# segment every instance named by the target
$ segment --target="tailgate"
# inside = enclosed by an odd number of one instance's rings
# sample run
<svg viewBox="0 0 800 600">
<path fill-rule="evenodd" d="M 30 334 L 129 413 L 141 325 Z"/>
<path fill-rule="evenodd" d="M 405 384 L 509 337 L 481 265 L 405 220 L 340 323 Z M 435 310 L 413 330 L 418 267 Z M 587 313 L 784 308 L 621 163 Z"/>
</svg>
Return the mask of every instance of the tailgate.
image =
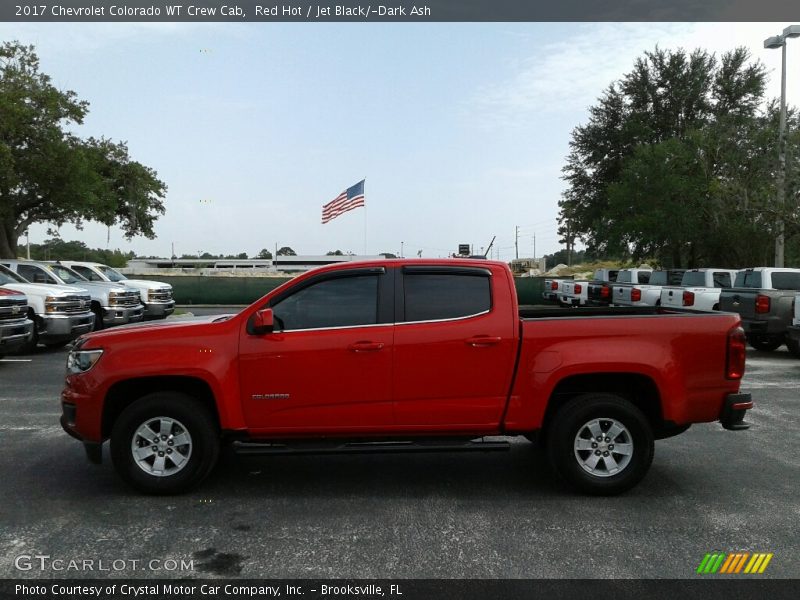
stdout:
<svg viewBox="0 0 800 600">
<path fill-rule="evenodd" d="M 684 289 L 677 287 L 666 287 L 662 288 L 661 297 L 661 306 L 674 307 L 679 308 L 683 306 L 683 295 Z"/>
<path fill-rule="evenodd" d="M 758 294 L 758 290 L 743 288 L 735 288 L 722 291 L 720 297 L 720 311 L 736 312 L 744 319 L 752 319 L 756 318 L 755 307 L 756 298 Z"/>
<path fill-rule="evenodd" d="M 618 303 L 629 304 L 631 303 L 631 291 L 634 287 L 631 285 L 627 285 L 615 284 L 612 286 L 613 298 L 612 302 L 616 304 Z"/>
</svg>

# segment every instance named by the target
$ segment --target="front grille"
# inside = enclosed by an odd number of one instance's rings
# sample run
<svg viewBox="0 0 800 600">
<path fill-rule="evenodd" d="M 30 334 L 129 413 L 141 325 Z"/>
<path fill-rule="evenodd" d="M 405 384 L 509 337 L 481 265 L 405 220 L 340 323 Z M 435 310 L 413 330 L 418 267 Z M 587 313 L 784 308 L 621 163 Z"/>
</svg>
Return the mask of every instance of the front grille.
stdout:
<svg viewBox="0 0 800 600">
<path fill-rule="evenodd" d="M 56 302 L 47 302 L 47 307 L 52 307 L 55 308 L 47 311 L 68 314 L 88 312 L 91 308 L 91 296 L 71 295 L 70 296 L 60 297 Z"/>
<path fill-rule="evenodd" d="M 140 304 L 140 297 L 138 292 L 125 292 L 117 295 L 110 300 L 111 306 L 135 306 Z"/>
<path fill-rule="evenodd" d="M 168 302 L 172 300 L 172 289 L 160 289 L 158 290 L 153 290 L 148 293 L 148 297 L 149 301 L 154 302 Z"/>
<path fill-rule="evenodd" d="M 27 304 L 25 299 L 19 299 L 3 298 L 0 302 L 0 321 L 6 321 L 24 319 L 27 313 Z"/>
</svg>

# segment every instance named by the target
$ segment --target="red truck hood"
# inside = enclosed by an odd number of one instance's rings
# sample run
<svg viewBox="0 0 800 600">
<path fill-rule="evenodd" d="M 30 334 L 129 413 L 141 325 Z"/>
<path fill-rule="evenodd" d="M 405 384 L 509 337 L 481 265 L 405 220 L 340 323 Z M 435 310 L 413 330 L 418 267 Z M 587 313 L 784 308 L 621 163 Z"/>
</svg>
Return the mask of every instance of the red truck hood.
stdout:
<svg viewBox="0 0 800 600">
<path fill-rule="evenodd" d="M 116 337 L 125 336 L 130 333 L 144 333 L 160 335 L 166 332 L 169 336 L 178 330 L 220 321 L 225 321 L 237 315 L 233 314 L 215 315 L 188 317 L 183 317 L 165 320 L 151 321 L 129 324 L 87 334 L 81 337 L 89 343 L 105 343 L 113 341 Z"/>
</svg>

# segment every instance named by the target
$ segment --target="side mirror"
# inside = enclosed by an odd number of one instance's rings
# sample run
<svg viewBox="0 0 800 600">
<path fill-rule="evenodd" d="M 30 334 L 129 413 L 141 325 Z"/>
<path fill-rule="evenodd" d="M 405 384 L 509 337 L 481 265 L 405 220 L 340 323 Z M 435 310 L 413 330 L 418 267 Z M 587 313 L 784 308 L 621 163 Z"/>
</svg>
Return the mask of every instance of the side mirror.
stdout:
<svg viewBox="0 0 800 600">
<path fill-rule="evenodd" d="M 254 316 L 253 328 L 254 334 L 261 335 L 271 333 L 274 328 L 274 322 L 273 311 L 270 307 L 262 310 L 257 311 Z"/>
</svg>

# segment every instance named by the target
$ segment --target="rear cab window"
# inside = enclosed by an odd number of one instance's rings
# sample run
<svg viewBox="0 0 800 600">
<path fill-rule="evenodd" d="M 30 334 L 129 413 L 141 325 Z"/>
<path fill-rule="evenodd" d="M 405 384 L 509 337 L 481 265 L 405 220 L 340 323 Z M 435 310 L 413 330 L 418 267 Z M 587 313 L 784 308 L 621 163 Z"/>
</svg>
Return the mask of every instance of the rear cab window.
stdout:
<svg viewBox="0 0 800 600">
<path fill-rule="evenodd" d="M 761 272 L 757 271 L 741 271 L 736 277 L 734 287 L 741 288 L 751 288 L 760 289 L 762 286 L 762 281 Z"/>
<path fill-rule="evenodd" d="M 785 290 L 793 290 L 800 291 L 800 273 L 788 272 L 773 272 L 771 277 L 772 279 L 772 286 L 774 289 Z"/>
<path fill-rule="evenodd" d="M 434 321 L 466 318 L 487 313 L 491 310 L 492 304 L 490 270 L 479 268 L 454 268 L 450 272 L 445 268 L 440 269 L 420 267 L 412 267 L 403 269 L 403 300 L 404 312 L 400 322 L 415 322 Z"/>
</svg>

